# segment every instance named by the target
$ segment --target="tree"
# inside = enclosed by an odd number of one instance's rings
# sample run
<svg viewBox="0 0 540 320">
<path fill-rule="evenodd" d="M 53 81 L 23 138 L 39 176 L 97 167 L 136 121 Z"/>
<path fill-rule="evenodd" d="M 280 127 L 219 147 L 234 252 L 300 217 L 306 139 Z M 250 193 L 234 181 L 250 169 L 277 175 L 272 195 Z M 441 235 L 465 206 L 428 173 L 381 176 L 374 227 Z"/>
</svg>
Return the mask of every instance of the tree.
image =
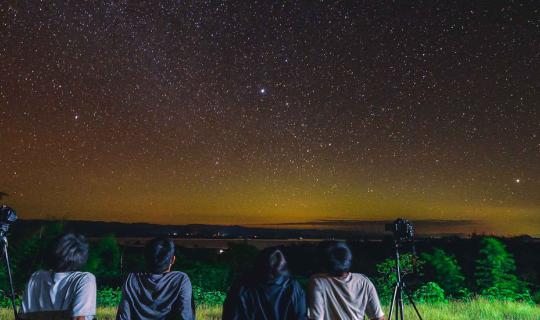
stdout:
<svg viewBox="0 0 540 320">
<path fill-rule="evenodd" d="M 390 301 L 393 293 L 393 289 L 397 281 L 395 262 L 395 258 L 389 258 L 376 265 L 377 272 L 379 274 L 375 281 L 379 295 L 383 301 Z M 400 269 L 402 278 L 415 273 L 421 275 L 424 261 L 409 253 L 400 254 Z"/>
<path fill-rule="evenodd" d="M 32 273 L 38 270 L 47 268 L 44 261 L 50 247 L 53 243 L 63 232 L 64 226 L 62 222 L 47 222 L 37 228 L 24 233 L 20 238 L 15 239 L 9 247 L 12 272 L 15 285 L 20 289 L 27 282 Z M 5 271 L 0 271 L 0 279 L 1 287 L 5 288 L 7 284 L 7 279 Z"/>
<path fill-rule="evenodd" d="M 513 256 L 506 250 L 506 246 L 500 241 L 491 237 L 482 238 L 482 247 L 480 251 L 480 256 L 476 262 L 476 283 L 480 293 L 488 297 L 503 300 L 520 300 L 530 298 L 525 282 L 520 280 L 514 273 L 516 268 Z"/>
<path fill-rule="evenodd" d="M 429 265 L 433 267 L 435 281 L 444 291 L 448 295 L 454 297 L 462 297 L 466 291 L 465 286 L 465 278 L 462 273 L 461 269 L 454 255 L 451 255 L 440 249 L 436 248 L 432 253 L 423 253 L 422 257 Z"/>
<path fill-rule="evenodd" d="M 251 271 L 254 262 L 259 251 L 257 248 L 245 242 L 236 244 L 232 243 L 228 244 L 229 248 L 221 257 L 221 262 L 229 266 L 231 270 L 228 281 L 230 283 L 232 282 L 240 276 L 244 275 Z"/>
<path fill-rule="evenodd" d="M 90 247 L 89 257 L 86 269 L 91 272 L 105 280 L 105 282 L 117 282 L 121 273 L 120 271 L 121 251 L 115 236 L 111 234 L 100 239 L 100 241 Z"/>
</svg>

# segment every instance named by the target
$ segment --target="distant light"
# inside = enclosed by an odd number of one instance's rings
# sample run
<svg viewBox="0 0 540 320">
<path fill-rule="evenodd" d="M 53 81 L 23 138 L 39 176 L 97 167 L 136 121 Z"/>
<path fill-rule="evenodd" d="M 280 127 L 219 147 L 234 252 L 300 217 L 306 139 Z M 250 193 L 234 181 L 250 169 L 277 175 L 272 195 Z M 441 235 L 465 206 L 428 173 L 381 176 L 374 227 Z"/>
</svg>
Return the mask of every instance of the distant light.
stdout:
<svg viewBox="0 0 540 320">
<path fill-rule="evenodd" d="M 266 89 L 265 88 L 261 88 L 260 91 L 261 94 L 265 94 L 266 93 Z"/>
<path fill-rule="evenodd" d="M 219 248 L 218 254 L 223 254 L 225 251 L 226 250 L 220 249 Z"/>
<path fill-rule="evenodd" d="M 79 119 L 79 115 L 75 115 L 74 119 L 75 117 L 75 120 L 77 120 Z"/>
<path fill-rule="evenodd" d="M 515 181 L 515 183 L 519 183 L 522 181 L 518 178 L 516 178 Z"/>
</svg>

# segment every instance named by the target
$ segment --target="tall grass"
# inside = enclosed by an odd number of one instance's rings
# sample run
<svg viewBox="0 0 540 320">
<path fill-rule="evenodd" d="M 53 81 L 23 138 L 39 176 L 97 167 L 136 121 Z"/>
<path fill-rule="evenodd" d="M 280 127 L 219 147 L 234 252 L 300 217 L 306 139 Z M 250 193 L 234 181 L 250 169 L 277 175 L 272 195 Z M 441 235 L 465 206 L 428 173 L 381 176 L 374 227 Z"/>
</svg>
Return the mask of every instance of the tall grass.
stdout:
<svg viewBox="0 0 540 320">
<path fill-rule="evenodd" d="M 464 302 L 456 301 L 438 304 L 419 304 L 418 307 L 424 319 L 429 320 L 468 320 L 472 319 L 501 320 L 536 320 L 540 319 L 540 306 L 523 303 L 490 301 L 483 299 L 478 299 Z M 197 319 L 204 320 L 216 320 L 221 318 L 221 307 L 199 306 L 197 309 Z M 98 308 L 97 320 L 115 320 L 116 308 L 108 307 Z M 0 309 L 0 320 L 13 320 L 12 310 L 8 309 Z M 414 312 L 411 306 L 406 306 L 406 319 L 415 319 Z"/>
<path fill-rule="evenodd" d="M 540 308 L 538 305 L 514 302 L 504 302 L 481 299 L 482 298 L 469 301 L 454 301 L 446 303 L 436 304 L 419 304 L 418 308 L 424 319 L 447 320 L 468 320 L 472 319 L 501 320 L 540 320 Z M 414 310 L 411 306 L 406 306 L 406 319 L 415 319 Z"/>
<path fill-rule="evenodd" d="M 221 306 L 203 306 L 205 305 L 197 307 L 197 320 L 216 320 L 221 319 Z M 97 314 L 96 316 L 98 320 L 114 320 L 116 313 L 116 308 L 109 307 L 105 308 L 98 308 Z M 5 318 L 0 318 L 2 320 Z"/>
</svg>

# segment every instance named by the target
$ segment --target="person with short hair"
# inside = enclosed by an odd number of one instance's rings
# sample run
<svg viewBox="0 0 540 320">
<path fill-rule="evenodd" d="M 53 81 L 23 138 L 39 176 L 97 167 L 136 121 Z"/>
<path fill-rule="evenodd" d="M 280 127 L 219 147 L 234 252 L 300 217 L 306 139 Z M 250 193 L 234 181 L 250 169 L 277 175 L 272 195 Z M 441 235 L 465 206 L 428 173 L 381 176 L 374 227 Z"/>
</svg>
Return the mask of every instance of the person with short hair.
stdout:
<svg viewBox="0 0 540 320">
<path fill-rule="evenodd" d="M 177 271 L 170 271 L 176 260 L 175 253 L 175 247 L 173 241 L 165 237 L 158 237 L 148 242 L 144 250 L 147 272 L 129 274 L 123 286 L 122 295 L 116 318 L 118 320 L 190 320 L 195 318 L 195 310 L 192 295 L 192 286 L 189 278 L 185 273 Z"/>
<path fill-rule="evenodd" d="M 84 236 L 68 233 L 58 238 L 49 249 L 46 261 L 50 269 L 38 271 L 32 274 L 26 286 L 22 299 L 22 307 L 19 316 L 23 319 L 49 320 L 60 319 L 86 320 L 93 319 L 96 313 L 96 280 L 94 274 L 79 271 L 86 265 L 88 257 L 88 244 Z"/>
<path fill-rule="evenodd" d="M 242 278 L 232 286 L 227 296 L 223 310 L 223 320 L 304 320 L 307 314 L 305 298 L 305 294 L 299 283 L 291 277 L 288 271 L 286 259 L 282 251 L 277 248 L 268 248 L 261 251 L 258 256 L 254 267 L 252 273 Z"/>
<path fill-rule="evenodd" d="M 319 246 L 323 269 L 325 273 L 315 275 L 311 277 L 308 290 L 308 317 L 312 320 L 331 320 L 340 319 L 363 320 L 365 315 L 370 319 L 384 320 L 384 316 L 374 284 L 365 275 L 357 273 L 351 273 L 350 270 L 352 263 L 352 254 L 349 248 L 344 242 L 332 241 L 324 241 Z"/>
</svg>

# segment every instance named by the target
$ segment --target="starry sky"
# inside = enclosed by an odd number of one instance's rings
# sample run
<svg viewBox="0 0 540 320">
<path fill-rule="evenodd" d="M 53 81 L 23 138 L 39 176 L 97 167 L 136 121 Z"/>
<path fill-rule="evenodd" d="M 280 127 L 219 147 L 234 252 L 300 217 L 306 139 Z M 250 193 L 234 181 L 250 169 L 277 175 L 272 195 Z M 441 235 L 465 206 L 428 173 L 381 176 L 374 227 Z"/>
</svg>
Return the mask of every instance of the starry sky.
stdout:
<svg viewBox="0 0 540 320">
<path fill-rule="evenodd" d="M 17 209 L 21 218 L 72 219 L 181 224 L 193 223 L 322 227 L 356 226 L 403 216 L 422 224 L 431 232 L 518 234 L 540 235 L 540 4 L 536 1 L 196 1 L 103 1 L 96 5 L 77 1 L 5 1 L 0 6 L 0 190 L 11 195 L 3 200 Z"/>
</svg>

